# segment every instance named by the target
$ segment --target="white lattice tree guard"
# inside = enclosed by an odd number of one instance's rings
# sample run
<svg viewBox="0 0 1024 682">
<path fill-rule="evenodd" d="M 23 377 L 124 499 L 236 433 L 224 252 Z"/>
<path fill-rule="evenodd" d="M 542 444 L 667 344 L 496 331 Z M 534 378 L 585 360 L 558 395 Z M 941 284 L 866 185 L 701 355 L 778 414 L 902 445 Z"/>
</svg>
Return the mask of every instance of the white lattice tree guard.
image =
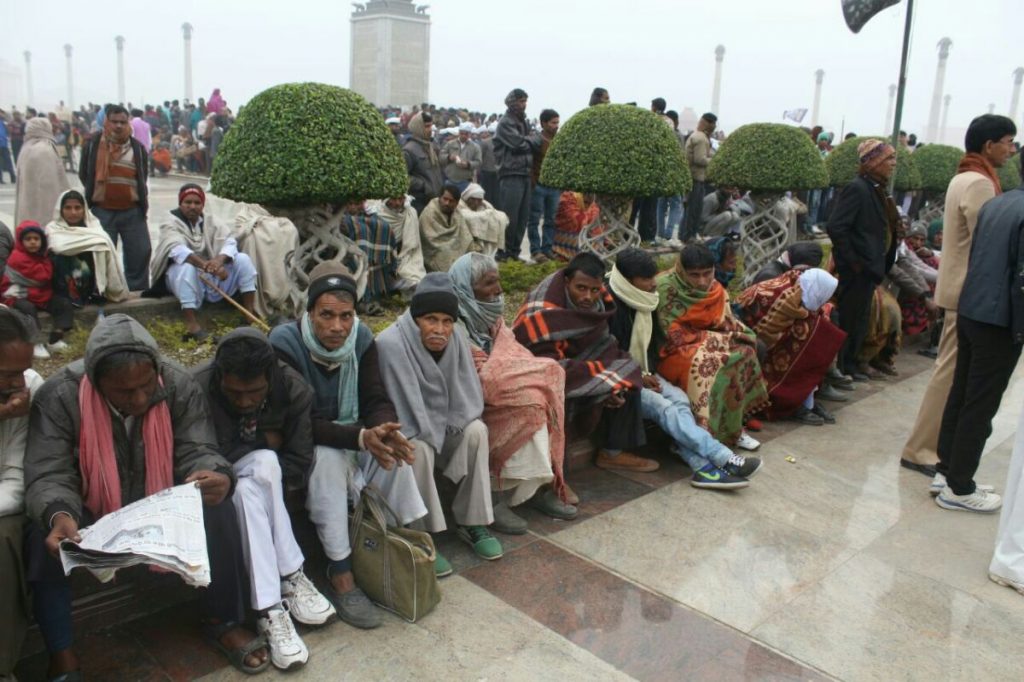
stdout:
<svg viewBox="0 0 1024 682">
<path fill-rule="evenodd" d="M 942 219 L 944 215 L 944 203 L 945 195 L 943 193 L 935 196 L 929 202 L 918 214 L 916 222 L 923 222 L 926 228 L 933 221 L 937 219 Z"/>
<path fill-rule="evenodd" d="M 760 269 L 780 256 L 788 244 L 789 232 L 787 224 L 778 217 L 772 209 L 779 197 L 772 195 L 755 197 L 756 213 L 742 220 L 740 225 L 741 245 L 744 263 L 744 276 L 742 282 L 743 287 L 749 286 Z"/>
<path fill-rule="evenodd" d="M 578 247 L 581 252 L 589 252 L 599 257 L 603 262 L 608 263 L 619 253 L 629 248 L 638 247 L 641 242 L 639 235 L 621 216 L 630 214 L 632 200 L 613 197 L 601 197 L 597 198 L 599 213 L 596 219 L 581 230 L 578 237 Z"/>
<path fill-rule="evenodd" d="M 313 207 L 293 209 L 276 209 L 276 213 L 293 221 L 299 231 L 300 243 L 293 256 L 289 275 L 293 283 L 300 291 L 305 292 L 309 285 L 308 273 L 321 262 L 339 262 L 351 272 L 357 284 L 358 296 L 362 296 L 366 287 L 368 276 L 368 259 L 357 244 L 342 234 L 340 227 L 345 215 L 343 207 L 335 208 L 326 205 Z"/>
</svg>

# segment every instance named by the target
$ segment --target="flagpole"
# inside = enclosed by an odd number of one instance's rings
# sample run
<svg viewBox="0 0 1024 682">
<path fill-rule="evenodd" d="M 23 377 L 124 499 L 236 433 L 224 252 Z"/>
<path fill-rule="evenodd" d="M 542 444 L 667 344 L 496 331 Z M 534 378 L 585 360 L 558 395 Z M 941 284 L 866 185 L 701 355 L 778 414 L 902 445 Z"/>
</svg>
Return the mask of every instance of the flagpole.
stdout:
<svg viewBox="0 0 1024 682">
<path fill-rule="evenodd" d="M 906 76 L 912 20 L 914 0 L 907 0 L 907 7 L 902 49 L 900 70 L 897 93 L 894 122 L 891 141 L 892 147 L 898 151 L 899 137 L 906 84 Z M 891 194 L 894 188 L 895 178 L 895 172 L 889 180 L 889 193 Z"/>
</svg>

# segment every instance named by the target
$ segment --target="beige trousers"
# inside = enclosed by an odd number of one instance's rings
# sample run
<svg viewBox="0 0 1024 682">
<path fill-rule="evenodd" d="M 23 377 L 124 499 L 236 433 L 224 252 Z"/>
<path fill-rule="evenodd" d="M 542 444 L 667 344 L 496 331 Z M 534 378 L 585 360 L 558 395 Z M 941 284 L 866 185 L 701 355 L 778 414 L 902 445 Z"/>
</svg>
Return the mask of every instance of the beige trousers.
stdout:
<svg viewBox="0 0 1024 682">
<path fill-rule="evenodd" d="M 957 339 L 957 311 L 945 311 L 943 328 L 939 343 L 938 354 L 932 376 L 925 391 L 913 429 L 903 449 L 902 458 L 917 464 L 935 465 L 938 461 L 937 446 L 942 418 L 949 392 L 951 388 L 955 369 L 958 346 Z"/>
<path fill-rule="evenodd" d="M 433 447 L 417 438 L 411 440 L 415 450 L 413 469 L 420 495 L 427 509 L 427 515 L 415 524 L 430 532 L 441 532 L 447 528 L 441 503 L 434 478 L 435 468 L 458 486 L 452 505 L 452 513 L 457 525 L 490 525 L 493 521 L 493 512 L 490 492 L 488 434 L 486 426 L 478 419 L 470 423 L 461 434 L 448 435 L 440 452 L 435 451 Z"/>
</svg>

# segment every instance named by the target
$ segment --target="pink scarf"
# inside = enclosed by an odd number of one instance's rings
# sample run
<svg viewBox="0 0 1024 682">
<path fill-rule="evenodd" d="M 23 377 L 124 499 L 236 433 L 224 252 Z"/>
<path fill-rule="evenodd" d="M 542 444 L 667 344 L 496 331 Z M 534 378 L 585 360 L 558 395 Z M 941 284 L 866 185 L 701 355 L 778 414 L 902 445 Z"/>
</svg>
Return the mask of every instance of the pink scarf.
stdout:
<svg viewBox="0 0 1024 682">
<path fill-rule="evenodd" d="M 110 410 L 105 400 L 87 376 L 83 376 L 79 387 L 79 401 L 81 412 L 81 423 L 79 443 L 79 462 L 82 475 L 84 505 L 98 518 L 122 507 L 121 484 L 115 454 Z M 161 401 L 149 409 L 143 418 L 142 431 L 146 468 L 145 491 L 147 496 L 173 486 L 173 434 L 169 409 L 166 401 Z"/>
</svg>

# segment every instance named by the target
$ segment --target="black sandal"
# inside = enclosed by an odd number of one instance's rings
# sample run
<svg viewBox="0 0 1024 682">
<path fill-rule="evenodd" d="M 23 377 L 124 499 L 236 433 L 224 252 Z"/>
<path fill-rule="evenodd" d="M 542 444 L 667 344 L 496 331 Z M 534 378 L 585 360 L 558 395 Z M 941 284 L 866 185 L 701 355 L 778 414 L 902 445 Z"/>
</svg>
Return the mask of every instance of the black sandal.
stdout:
<svg viewBox="0 0 1024 682">
<path fill-rule="evenodd" d="M 187 332 L 182 336 L 182 340 L 186 342 L 191 341 L 195 341 L 198 343 L 204 343 L 210 336 L 209 332 L 204 329 L 200 329 L 195 332 Z"/>
<path fill-rule="evenodd" d="M 221 642 L 220 638 L 229 631 L 242 625 L 236 622 L 228 622 L 226 623 L 203 623 L 203 636 L 212 646 L 220 651 L 229 661 L 234 668 L 248 675 L 254 675 L 263 672 L 270 664 L 270 659 L 268 645 L 265 637 L 258 635 L 249 642 L 242 646 L 231 650 Z M 246 658 L 259 649 L 268 649 L 268 658 L 258 666 L 250 666 L 245 663 Z"/>
</svg>

